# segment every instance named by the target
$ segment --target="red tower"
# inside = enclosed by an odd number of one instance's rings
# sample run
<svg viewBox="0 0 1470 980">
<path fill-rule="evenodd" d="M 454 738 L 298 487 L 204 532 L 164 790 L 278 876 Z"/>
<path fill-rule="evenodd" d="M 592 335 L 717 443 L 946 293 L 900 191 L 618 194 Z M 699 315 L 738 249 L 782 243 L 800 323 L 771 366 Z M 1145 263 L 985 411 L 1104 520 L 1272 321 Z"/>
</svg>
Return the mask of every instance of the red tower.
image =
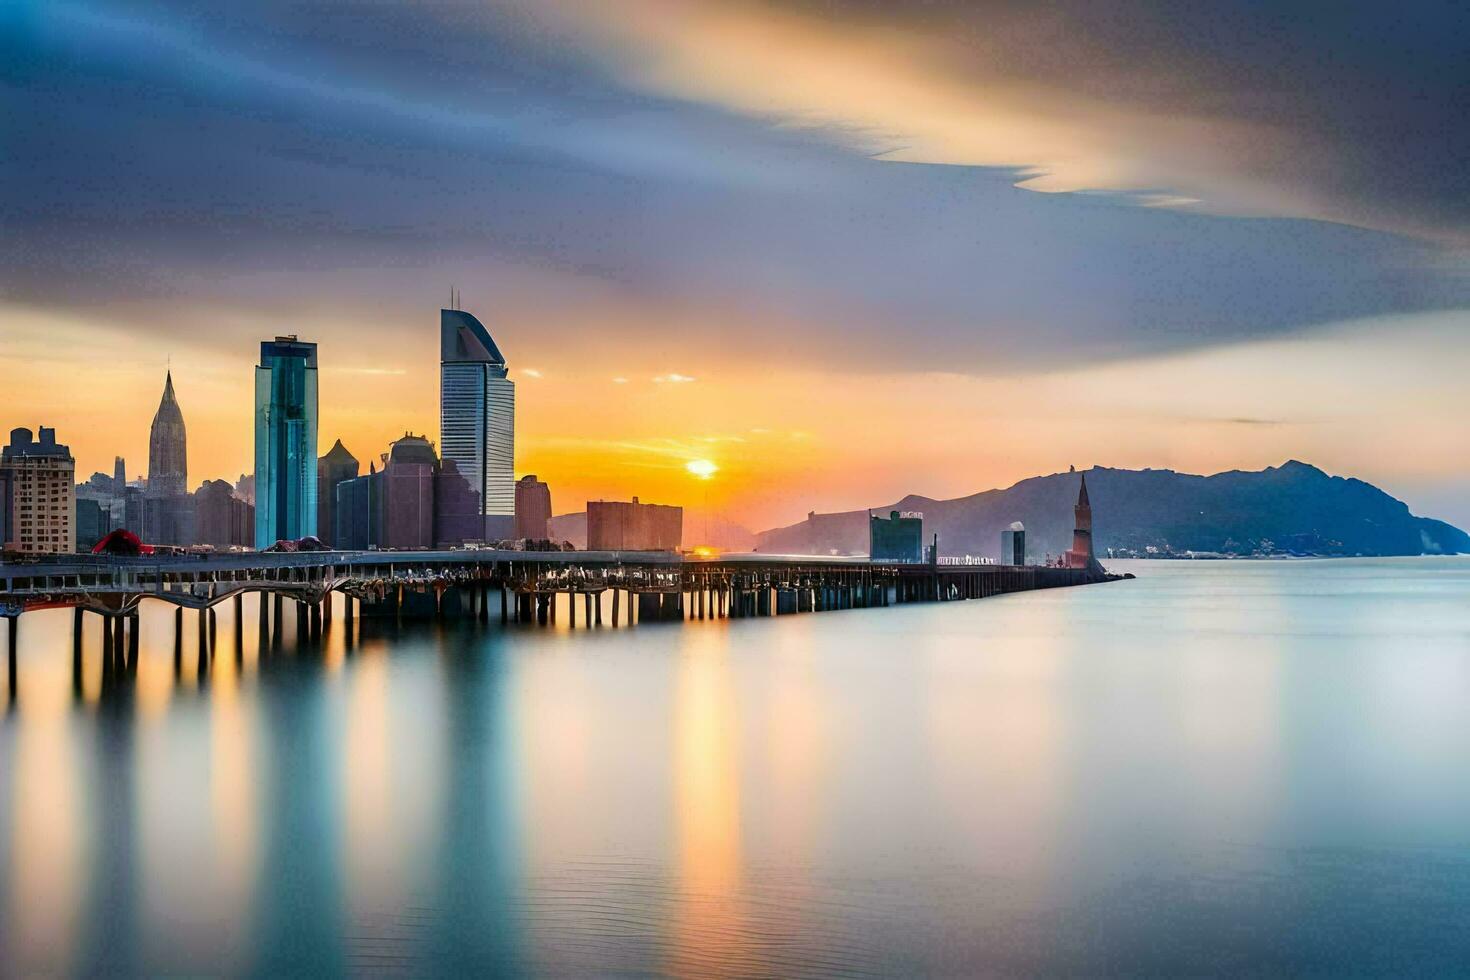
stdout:
<svg viewBox="0 0 1470 980">
<path fill-rule="evenodd" d="M 1081 479 L 1081 484 L 1078 499 L 1074 508 L 1075 520 L 1072 548 L 1065 554 L 1065 562 L 1068 568 L 1091 568 L 1095 562 L 1092 543 L 1092 520 L 1090 504 L 1084 474 Z"/>
</svg>

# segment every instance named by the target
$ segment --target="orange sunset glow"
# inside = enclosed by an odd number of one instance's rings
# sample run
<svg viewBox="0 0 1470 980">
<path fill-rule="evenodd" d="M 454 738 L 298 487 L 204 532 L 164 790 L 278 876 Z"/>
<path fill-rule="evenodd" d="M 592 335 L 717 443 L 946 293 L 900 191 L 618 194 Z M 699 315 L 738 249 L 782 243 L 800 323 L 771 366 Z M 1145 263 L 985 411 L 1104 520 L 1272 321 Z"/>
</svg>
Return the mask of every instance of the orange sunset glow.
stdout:
<svg viewBox="0 0 1470 980">
<path fill-rule="evenodd" d="M 996 375 L 873 368 L 852 376 L 796 364 L 775 368 L 690 351 L 676 361 L 690 381 L 670 384 L 668 362 L 616 361 L 616 376 L 599 355 L 537 351 L 535 376 L 518 369 L 521 345 L 536 329 L 509 317 L 498 331 L 518 386 L 517 471 L 537 474 L 551 485 L 556 514 L 579 511 L 587 499 L 639 497 L 703 509 L 756 530 L 799 519 L 808 511 L 880 506 L 910 493 L 955 497 L 1076 465 L 1153 466 L 1196 472 L 1268 466 L 1299 455 L 1412 492 L 1444 486 L 1470 465 L 1454 394 L 1470 367 L 1470 345 L 1453 317 L 1425 315 L 1328 327 L 1296 338 L 1240 344 L 1215 351 Z M 247 330 L 229 356 L 186 339 L 165 345 L 138 339 L 130 326 L 28 313 L 16 322 L 33 338 L 0 356 L 0 367 L 17 380 L 6 396 L 30 407 L 34 420 L 56 425 L 70 441 L 80 474 L 111 469 L 112 455 L 124 455 L 133 476 L 146 466 L 148 422 L 157 406 L 163 362 L 169 360 L 190 436 L 190 484 L 209 478 L 233 479 L 252 470 L 250 403 L 254 357 Z M 330 322 L 321 331 L 321 452 L 338 438 L 366 464 L 407 430 L 437 438 L 437 373 L 431 308 L 417 322 L 381 323 L 383 332 L 398 339 L 422 332 L 419 356 L 378 364 L 351 343 L 352 327 Z M 708 481 L 688 468 L 701 459 L 718 469 Z"/>
</svg>

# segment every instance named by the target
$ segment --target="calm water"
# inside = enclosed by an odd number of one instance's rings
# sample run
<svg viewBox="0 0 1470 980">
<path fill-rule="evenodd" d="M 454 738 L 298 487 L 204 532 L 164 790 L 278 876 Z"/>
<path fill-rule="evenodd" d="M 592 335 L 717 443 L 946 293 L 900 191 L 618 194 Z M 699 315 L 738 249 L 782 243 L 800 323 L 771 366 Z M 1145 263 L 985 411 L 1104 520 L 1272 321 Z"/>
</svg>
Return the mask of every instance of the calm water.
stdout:
<svg viewBox="0 0 1470 980">
<path fill-rule="evenodd" d="M 130 694 L 101 693 L 96 621 L 90 622 L 83 693 L 73 695 L 68 613 L 28 613 L 22 624 L 19 693 L 0 723 L 0 972 L 534 971 L 566 974 L 1387 973 L 1464 971 L 1470 952 L 1470 560 L 1450 559 L 1281 563 L 1137 563 L 1138 581 L 948 604 L 587 632 L 492 626 L 363 627 L 349 652 L 339 618 L 321 649 L 257 656 L 253 600 L 246 605 L 242 664 L 236 667 L 230 606 L 222 606 L 216 666 L 200 681 L 188 619 L 182 677 L 173 674 L 171 611 L 144 605 L 142 663 Z"/>
</svg>

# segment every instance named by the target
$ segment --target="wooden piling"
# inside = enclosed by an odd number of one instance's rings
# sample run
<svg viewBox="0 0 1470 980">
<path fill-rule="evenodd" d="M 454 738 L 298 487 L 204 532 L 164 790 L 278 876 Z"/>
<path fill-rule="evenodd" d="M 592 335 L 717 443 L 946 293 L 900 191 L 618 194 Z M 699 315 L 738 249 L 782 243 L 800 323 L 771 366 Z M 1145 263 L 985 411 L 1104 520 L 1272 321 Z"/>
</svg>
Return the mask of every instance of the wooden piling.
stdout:
<svg viewBox="0 0 1470 980">
<path fill-rule="evenodd" d="M 74 691 L 80 695 L 81 689 L 81 678 L 82 664 L 84 611 L 81 606 L 74 607 L 73 624 L 73 681 Z"/>
<path fill-rule="evenodd" d="M 128 672 L 135 676 L 139 657 L 139 636 L 140 616 L 135 610 L 129 617 L 128 626 Z"/>
<path fill-rule="evenodd" d="M 13 702 L 17 699 L 18 653 L 18 629 L 19 615 L 7 616 L 7 665 L 8 685 L 7 690 L 9 700 Z"/>
<path fill-rule="evenodd" d="M 114 634 L 109 618 L 104 618 L 102 624 L 102 670 L 104 686 L 108 685 L 112 677 L 114 666 L 113 656 Z"/>
</svg>

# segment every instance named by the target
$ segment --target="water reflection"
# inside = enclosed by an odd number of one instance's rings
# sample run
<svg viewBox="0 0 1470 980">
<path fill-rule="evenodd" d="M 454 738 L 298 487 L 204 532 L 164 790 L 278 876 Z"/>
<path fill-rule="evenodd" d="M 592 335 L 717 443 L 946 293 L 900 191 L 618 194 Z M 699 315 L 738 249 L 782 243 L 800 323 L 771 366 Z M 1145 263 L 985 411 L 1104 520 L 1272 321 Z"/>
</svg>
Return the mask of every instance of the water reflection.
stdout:
<svg viewBox="0 0 1470 980">
<path fill-rule="evenodd" d="M 83 826 L 93 804 L 88 789 L 97 773 L 93 746 L 73 744 L 89 735 L 42 694 L 65 676 L 54 669 L 31 669 L 27 662 L 25 707 L 14 707 L 0 723 L 0 787 L 0 824 L 5 830 L 4 868 L 5 930 L 9 937 L 27 937 L 24 942 L 8 943 L 7 963 L 21 973 L 61 973 L 74 969 L 78 935 L 84 919 L 83 903 L 93 904 L 82 880 L 100 838 Z"/>
<path fill-rule="evenodd" d="M 741 885 L 740 776 L 736 740 L 740 727 L 724 642 L 693 642 L 679 655 L 674 710 L 672 774 L 675 786 L 676 866 L 678 878 L 676 904 L 672 912 L 669 972 L 678 975 L 751 975 L 764 972 L 755 957 L 756 948 L 749 940 Z"/>
<path fill-rule="evenodd" d="M 80 817 L 86 841 L 74 840 L 69 844 L 81 847 L 90 880 L 84 894 L 79 941 L 75 946 L 78 956 L 75 968 L 83 973 L 139 970 L 140 913 L 138 817 L 135 747 L 134 703 L 130 692 L 122 690 L 103 707 L 104 721 L 93 734 L 95 767 L 86 799 L 71 812 Z"/>
<path fill-rule="evenodd" d="M 256 893 L 249 907 L 253 971 L 268 975 L 340 972 L 346 965 L 342 944 L 345 923 L 336 845 L 344 830 L 337 748 L 341 726 L 338 692 L 331 686 L 310 681 L 323 666 L 310 648 L 303 648 L 290 658 L 274 656 L 262 662 L 260 684 L 269 691 L 262 699 L 261 725 L 256 733 L 262 744 L 261 861 Z"/>
<path fill-rule="evenodd" d="M 214 653 L 199 664 L 198 621 L 186 612 L 175 658 L 173 610 L 145 602 L 137 669 L 103 678 L 100 623 L 89 617 L 76 673 L 67 611 L 27 613 L 21 637 L 19 690 L 0 718 L 0 893 L 6 973 L 324 972 L 833 975 L 942 973 L 1453 972 L 1470 953 L 1460 922 L 1470 886 L 1470 720 L 1460 698 L 1470 674 L 1470 561 L 1439 563 L 1143 565 L 1138 583 L 882 610 L 588 630 L 562 606 L 555 629 L 359 620 L 350 636 L 339 610 L 320 640 L 299 637 L 290 603 L 275 636 L 260 633 L 256 599 L 220 606 Z"/>
<path fill-rule="evenodd" d="M 470 634 L 441 654 L 444 673 L 440 688 L 446 745 L 456 747 L 441 754 L 443 791 L 442 816 L 430 858 L 436 870 L 433 893 L 441 905 L 434 916 L 429 964 L 440 973 L 454 975 L 522 972 L 519 913 L 521 836 L 512 781 L 514 734 L 506 723 L 503 665 L 496 651 L 477 647 L 477 638 Z"/>
</svg>

